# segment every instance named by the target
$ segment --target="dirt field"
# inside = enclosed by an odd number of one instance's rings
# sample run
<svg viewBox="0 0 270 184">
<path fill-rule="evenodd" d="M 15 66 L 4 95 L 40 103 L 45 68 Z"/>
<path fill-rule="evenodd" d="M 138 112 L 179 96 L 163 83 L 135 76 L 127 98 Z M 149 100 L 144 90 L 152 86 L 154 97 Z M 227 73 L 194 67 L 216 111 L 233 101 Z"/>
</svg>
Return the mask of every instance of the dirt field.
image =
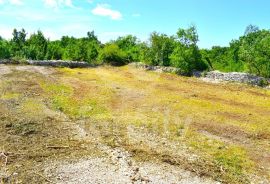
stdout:
<svg viewBox="0 0 270 184">
<path fill-rule="evenodd" d="M 0 183 L 124 183 L 181 183 L 185 184 L 214 183 L 270 183 L 270 91 L 263 89 L 237 84 L 219 84 L 207 83 L 194 78 L 187 78 L 169 74 L 161 74 L 143 71 L 127 67 L 102 67 L 87 69 L 48 68 L 33 66 L 14 66 L 0 65 Z"/>
</svg>

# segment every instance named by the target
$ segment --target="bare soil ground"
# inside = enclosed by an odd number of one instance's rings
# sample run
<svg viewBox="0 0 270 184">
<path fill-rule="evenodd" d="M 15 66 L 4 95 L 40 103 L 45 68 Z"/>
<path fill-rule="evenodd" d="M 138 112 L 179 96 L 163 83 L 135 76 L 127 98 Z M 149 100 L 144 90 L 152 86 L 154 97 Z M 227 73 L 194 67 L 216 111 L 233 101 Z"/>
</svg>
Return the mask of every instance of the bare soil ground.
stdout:
<svg viewBox="0 0 270 184">
<path fill-rule="evenodd" d="M 201 81 L 194 78 L 187 78 L 174 75 L 149 72 L 127 67 L 102 67 L 87 69 L 74 69 L 31 66 L 16 66 L 0 65 L 0 182 L 5 183 L 135 183 L 180 183 L 185 184 L 194 183 L 270 183 L 270 91 L 245 85 L 219 83 L 215 84 Z"/>
</svg>

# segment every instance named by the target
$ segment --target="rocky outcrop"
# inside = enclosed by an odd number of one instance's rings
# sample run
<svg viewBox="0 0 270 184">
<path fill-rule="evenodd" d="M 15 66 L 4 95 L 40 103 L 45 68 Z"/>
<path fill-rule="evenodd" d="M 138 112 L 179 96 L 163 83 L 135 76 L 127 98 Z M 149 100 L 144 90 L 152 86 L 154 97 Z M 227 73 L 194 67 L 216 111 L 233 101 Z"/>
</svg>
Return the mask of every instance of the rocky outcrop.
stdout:
<svg viewBox="0 0 270 184">
<path fill-rule="evenodd" d="M 43 66 L 60 67 L 78 68 L 82 68 L 91 67 L 94 66 L 90 64 L 85 62 L 68 61 L 58 60 L 26 60 L 22 61 L 8 60 L 0 60 L 0 64 L 23 64 L 30 65 Z"/>
</svg>

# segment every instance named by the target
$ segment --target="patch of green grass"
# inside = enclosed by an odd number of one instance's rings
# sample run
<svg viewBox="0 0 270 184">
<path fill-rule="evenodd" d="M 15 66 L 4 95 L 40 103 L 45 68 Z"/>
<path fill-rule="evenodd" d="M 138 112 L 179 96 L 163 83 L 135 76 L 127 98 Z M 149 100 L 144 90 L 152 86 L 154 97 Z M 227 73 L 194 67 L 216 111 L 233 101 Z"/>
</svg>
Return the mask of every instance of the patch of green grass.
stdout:
<svg viewBox="0 0 270 184">
<path fill-rule="evenodd" d="M 14 93 L 10 92 L 12 93 L 7 93 L 3 94 L 0 98 L 4 100 L 18 99 L 21 95 L 17 93 Z"/>
<path fill-rule="evenodd" d="M 224 182 L 235 183 L 248 183 L 248 173 L 253 170 L 254 165 L 248 156 L 244 148 L 236 145 L 229 145 L 217 140 L 211 139 L 205 136 L 191 130 L 188 130 L 186 134 L 186 139 L 189 145 L 198 153 L 204 153 L 200 156 L 207 158 L 207 160 L 211 160 L 214 164 L 216 171 L 211 171 L 214 173 L 211 175 L 216 175 L 216 179 Z"/>
<path fill-rule="evenodd" d="M 48 84 L 44 82 L 44 83 L 41 84 L 41 86 L 45 92 L 47 92 L 51 94 L 63 95 L 67 95 L 68 96 L 72 94 L 73 94 L 73 89 L 69 86 L 62 84 Z"/>
<path fill-rule="evenodd" d="M 37 120 L 37 121 L 44 117 L 44 111 L 46 108 L 46 106 L 40 101 L 36 99 L 32 98 L 28 98 L 22 102 L 17 110 L 20 114 L 24 115 L 24 116 L 33 120 Z"/>
<path fill-rule="evenodd" d="M 48 93 L 51 100 L 52 100 L 52 104 L 53 108 L 62 112 L 69 116 L 71 118 L 90 118 L 101 119 L 106 117 L 109 116 L 108 112 L 104 106 L 98 104 L 96 100 L 91 98 L 84 94 L 85 95 L 81 98 L 77 98 L 76 95 L 80 95 L 81 94 L 77 94 L 75 90 L 70 86 L 62 84 L 41 84 L 42 88 Z"/>
<path fill-rule="evenodd" d="M 222 167 L 226 174 L 225 176 L 227 177 L 229 181 L 247 181 L 247 178 L 245 178 L 245 175 L 252 170 L 253 163 L 250 161 L 245 150 L 239 147 L 235 146 L 230 146 L 232 147 L 225 148 L 224 150 L 215 152 L 214 157 L 215 161 L 218 166 Z"/>
</svg>

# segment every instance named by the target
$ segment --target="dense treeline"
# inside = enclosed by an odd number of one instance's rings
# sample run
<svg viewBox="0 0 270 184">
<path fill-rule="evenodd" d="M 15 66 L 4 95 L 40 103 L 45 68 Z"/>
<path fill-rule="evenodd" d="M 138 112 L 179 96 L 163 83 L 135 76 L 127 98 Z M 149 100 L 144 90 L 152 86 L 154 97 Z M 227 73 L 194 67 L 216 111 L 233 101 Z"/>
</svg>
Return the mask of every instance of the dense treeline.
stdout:
<svg viewBox="0 0 270 184">
<path fill-rule="evenodd" d="M 225 71 L 236 71 L 240 72 L 242 71 L 252 73 L 257 75 L 266 77 L 270 77 L 270 30 L 261 30 L 256 26 L 251 25 L 246 28 L 245 34 L 238 39 L 231 42 L 229 47 L 222 47 L 216 46 L 209 50 L 201 50 L 201 52 L 210 69 Z"/>
<path fill-rule="evenodd" d="M 195 70 L 211 70 L 247 72 L 266 77 L 270 77 L 270 30 L 261 30 L 257 27 L 251 25 L 247 27 L 244 35 L 237 40 L 233 40 L 228 47 L 215 46 L 210 49 L 199 49 L 198 44 L 199 38 L 195 27 L 192 26 L 187 29 L 179 29 L 175 35 L 170 36 L 154 32 L 151 34 L 148 42 L 140 42 L 135 36 L 129 35 L 104 44 L 100 42 L 94 32 L 88 32 L 86 37 L 82 38 L 77 38 L 65 36 L 56 41 L 51 41 L 45 38 L 41 30 L 27 37 L 27 32 L 23 29 L 19 31 L 15 29 L 11 40 L 7 40 L 0 38 L 0 59 L 15 59 L 19 60 L 23 59 L 44 60 L 62 60 L 85 61 L 89 63 L 96 64 L 108 63 L 114 65 L 123 65 L 132 62 L 143 62 L 150 65 L 173 66 L 181 69 L 181 74 L 189 75 Z"/>
</svg>

